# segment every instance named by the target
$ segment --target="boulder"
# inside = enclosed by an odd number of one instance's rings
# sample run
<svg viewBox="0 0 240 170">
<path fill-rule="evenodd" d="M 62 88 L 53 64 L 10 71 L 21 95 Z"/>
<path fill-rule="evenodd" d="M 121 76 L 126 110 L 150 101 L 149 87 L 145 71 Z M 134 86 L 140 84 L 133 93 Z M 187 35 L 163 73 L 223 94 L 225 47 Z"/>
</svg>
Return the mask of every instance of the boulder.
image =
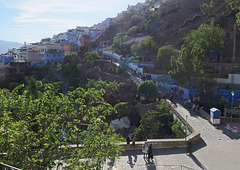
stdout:
<svg viewBox="0 0 240 170">
<path fill-rule="evenodd" d="M 113 128 L 117 131 L 122 129 L 125 128 L 127 129 L 130 128 L 130 122 L 128 118 L 126 117 L 121 118 L 120 120 L 118 119 L 112 120 L 111 123 L 110 123 Z"/>
<path fill-rule="evenodd" d="M 122 128 L 126 128 L 126 129 L 130 128 L 130 122 L 128 118 L 126 117 L 124 117 L 120 119 L 121 125 Z"/>
<path fill-rule="evenodd" d="M 112 120 L 110 124 L 113 128 L 117 131 L 121 129 L 121 125 L 120 127 L 121 124 L 119 119 L 114 119 L 116 120 Z"/>
</svg>

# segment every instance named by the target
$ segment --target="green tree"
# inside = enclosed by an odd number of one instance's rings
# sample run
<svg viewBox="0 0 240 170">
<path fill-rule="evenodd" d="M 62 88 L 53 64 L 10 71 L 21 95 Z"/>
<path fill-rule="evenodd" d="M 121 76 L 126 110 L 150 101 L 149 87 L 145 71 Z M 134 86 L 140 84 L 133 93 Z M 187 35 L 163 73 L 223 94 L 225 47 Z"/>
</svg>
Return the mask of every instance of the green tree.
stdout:
<svg viewBox="0 0 240 170">
<path fill-rule="evenodd" d="M 215 3 L 212 1 L 211 0 L 209 5 L 206 3 L 202 3 L 204 4 L 200 5 L 200 10 L 205 14 L 210 14 L 213 10 L 215 7 Z"/>
<path fill-rule="evenodd" d="M 208 56 L 210 51 L 220 52 L 224 45 L 225 37 L 226 39 L 226 34 L 224 30 L 218 26 L 214 25 L 213 24 L 209 25 L 204 24 L 204 25 L 200 27 L 197 30 L 193 30 L 184 37 L 184 43 L 181 48 L 181 51 L 177 60 L 171 59 L 171 68 L 172 68 L 169 72 L 170 76 L 175 79 L 181 80 L 185 80 L 187 82 L 187 86 L 189 86 L 189 82 L 193 80 L 195 80 L 202 76 L 204 73 L 204 69 L 203 64 L 204 58 Z"/>
<path fill-rule="evenodd" d="M 168 70 L 170 69 L 170 65 L 171 57 L 173 56 L 175 59 L 177 56 L 177 50 L 170 45 L 166 45 L 161 47 L 158 49 L 157 57 L 157 61 L 156 64 L 155 64 L 157 68 L 160 68 Z"/>
<path fill-rule="evenodd" d="M 157 88 L 155 84 L 152 80 L 147 80 L 143 82 L 138 85 L 137 89 L 138 93 L 142 93 L 143 94 L 152 96 L 153 95 L 157 94 L 158 90 L 157 92 Z"/>
<path fill-rule="evenodd" d="M 114 92 L 116 93 L 118 91 L 117 82 L 113 81 L 114 82 L 109 82 L 101 80 L 94 81 L 96 80 L 92 79 L 90 80 L 88 80 L 88 82 L 86 86 L 88 88 L 95 88 L 97 90 L 103 90 L 107 92 Z"/>
<path fill-rule="evenodd" d="M 161 100 L 159 105 L 157 105 L 157 111 L 151 110 L 147 112 L 142 114 L 139 127 L 135 129 L 134 134 L 137 140 L 142 140 L 146 138 L 146 136 L 151 139 L 162 138 L 164 137 L 165 133 L 165 132 L 169 131 L 169 130 L 171 126 L 170 126 L 173 120 L 173 116 L 169 108 L 169 104 L 165 101 L 163 100 Z"/>
<path fill-rule="evenodd" d="M 84 54 L 84 58 L 83 61 L 87 63 L 90 67 L 94 65 L 93 64 L 96 60 L 100 59 L 100 57 L 97 52 L 88 52 Z"/>
<path fill-rule="evenodd" d="M 157 33 L 158 33 L 158 31 L 162 23 L 161 20 L 162 13 L 159 11 L 155 11 L 153 12 L 148 16 L 145 26 L 146 31 L 146 35 L 153 35 Z"/>
<path fill-rule="evenodd" d="M 77 72 L 78 65 L 80 62 L 80 60 L 77 53 L 69 53 L 71 54 L 66 54 L 63 58 L 61 63 L 60 66 L 59 70 L 65 75 L 67 76 L 71 74 L 73 72 Z"/>
<path fill-rule="evenodd" d="M 226 2 L 230 5 L 231 9 L 236 13 L 237 22 L 239 26 L 240 24 L 240 0 L 225 0 L 225 2 Z"/>
<path fill-rule="evenodd" d="M 120 156 L 123 149 L 118 143 L 123 142 L 123 138 L 118 134 L 116 134 L 113 128 L 103 121 L 100 119 L 104 117 L 100 117 L 98 118 L 94 118 L 91 120 L 91 124 L 89 125 L 88 130 L 81 132 L 81 136 L 83 137 L 82 141 L 83 149 L 78 149 L 74 150 L 67 160 L 67 162 L 66 160 L 67 165 L 64 169 L 95 169 L 99 170 L 103 168 L 101 166 L 105 163 L 107 159 L 114 161 L 116 157 Z"/>
<path fill-rule="evenodd" d="M 138 26 L 134 26 L 132 27 L 127 31 L 127 35 L 130 36 L 135 36 L 137 33 L 139 29 Z"/>
<path fill-rule="evenodd" d="M 79 87 L 79 83 L 82 81 L 81 76 L 83 73 L 83 66 L 81 62 L 80 61 L 79 57 L 77 53 L 71 53 L 64 56 L 62 61 L 60 65 L 59 72 L 60 70 L 62 74 L 67 77 L 68 80 L 67 85 L 68 87 L 72 87 L 75 88 Z"/>
<path fill-rule="evenodd" d="M 176 118 L 173 122 L 173 124 L 171 128 L 172 132 L 176 135 L 177 138 L 184 138 L 186 135 L 184 129 L 185 131 L 185 126 L 182 126 L 180 121 L 177 119 Z"/>
<path fill-rule="evenodd" d="M 10 93 L 5 90 L 0 89 L 0 127 L 0 153 L 8 153 L 0 159 L 6 163 L 13 166 L 25 169 L 50 169 L 59 164 L 73 160 L 77 158 L 82 158 L 82 152 L 91 153 L 89 145 L 96 146 L 94 152 L 95 156 L 89 155 L 89 157 L 85 154 L 84 158 L 89 160 L 85 165 L 89 163 L 86 169 L 97 168 L 105 160 L 109 158 L 113 159 L 120 153 L 121 149 L 117 144 L 121 139 L 107 124 L 103 122 L 104 116 L 110 114 L 113 110 L 110 104 L 106 103 L 103 99 L 103 92 L 92 89 L 86 90 L 79 88 L 65 95 L 58 92 L 53 84 L 46 84 L 38 83 L 35 89 L 38 95 L 31 98 L 32 93 L 29 92 L 29 88 L 22 85 L 18 86 Z M 82 146 L 84 150 L 78 149 L 72 153 L 68 143 L 77 143 L 77 147 Z M 91 123 L 88 130 L 80 129 L 83 120 Z M 96 133 L 103 143 L 99 144 L 99 140 L 92 140 Z M 53 158 L 58 158 L 59 162 L 56 163 Z M 78 165 L 70 167 L 77 170 Z M 93 163 L 96 159 L 97 157 L 97 164 Z M 97 116 L 102 119 L 96 119 Z M 64 156 L 68 153 L 67 157 Z"/>
<path fill-rule="evenodd" d="M 157 48 L 157 46 L 155 42 L 149 37 L 146 37 L 148 38 L 144 40 L 139 42 L 132 45 L 131 48 L 133 54 L 141 55 L 143 58 L 143 60 L 148 60 L 154 56 L 152 55 L 155 55 Z"/>
<path fill-rule="evenodd" d="M 200 89 L 200 96 L 202 96 L 208 98 L 208 101 L 212 96 L 213 98 L 215 94 L 215 90 L 217 89 L 217 84 L 216 80 L 212 79 L 214 78 L 208 77 L 204 77 L 198 80 L 198 89 Z"/>
<path fill-rule="evenodd" d="M 122 33 L 118 33 L 113 39 L 114 44 L 112 45 L 113 51 L 121 55 L 124 55 L 124 49 L 125 45 L 124 44 L 127 40 L 128 38 L 125 32 L 120 32 Z"/>
</svg>

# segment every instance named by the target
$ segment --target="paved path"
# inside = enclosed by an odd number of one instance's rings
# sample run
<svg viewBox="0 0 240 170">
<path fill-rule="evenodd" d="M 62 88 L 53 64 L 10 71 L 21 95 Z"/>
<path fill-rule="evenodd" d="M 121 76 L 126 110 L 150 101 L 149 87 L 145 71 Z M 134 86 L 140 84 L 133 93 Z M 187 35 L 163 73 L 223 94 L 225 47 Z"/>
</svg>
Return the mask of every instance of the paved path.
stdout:
<svg viewBox="0 0 240 170">
<path fill-rule="evenodd" d="M 205 119 L 200 116 L 195 112 L 192 112 L 182 107 L 182 103 L 181 99 L 176 101 L 177 106 L 176 110 L 184 117 L 188 116 L 187 120 L 191 126 L 196 129 L 201 133 L 201 141 L 194 145 L 192 149 L 193 153 L 190 155 L 185 155 L 185 148 L 175 149 L 163 149 L 153 150 L 154 158 L 153 163 L 148 163 L 144 160 L 141 152 L 139 151 L 124 152 L 120 158 L 116 160 L 113 167 L 105 165 L 103 169 L 115 169 L 126 170 L 131 169 L 156 170 L 175 169 L 173 170 L 187 169 L 186 167 L 198 170 L 198 169 L 219 170 L 236 170 L 240 169 L 240 135 L 232 133 L 226 129 L 224 125 L 220 125 L 214 126 Z M 183 165 L 181 166 L 176 166 L 174 165 Z"/>
</svg>

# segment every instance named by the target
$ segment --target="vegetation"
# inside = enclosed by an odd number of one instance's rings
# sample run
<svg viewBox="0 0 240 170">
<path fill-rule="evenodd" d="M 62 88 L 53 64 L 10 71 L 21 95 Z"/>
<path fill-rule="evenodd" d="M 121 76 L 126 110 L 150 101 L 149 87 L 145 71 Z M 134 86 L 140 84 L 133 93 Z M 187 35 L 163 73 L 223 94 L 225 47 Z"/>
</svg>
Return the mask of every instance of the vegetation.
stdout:
<svg viewBox="0 0 240 170">
<path fill-rule="evenodd" d="M 157 48 L 157 46 L 155 42 L 149 37 L 148 38 L 144 40 L 134 44 L 131 46 L 131 50 L 132 54 L 142 56 L 144 61 L 145 59 L 146 61 L 151 59 L 156 52 Z"/>
<path fill-rule="evenodd" d="M 89 67 L 93 66 L 93 64 L 96 60 L 100 59 L 100 57 L 97 52 L 88 52 L 84 54 L 84 58 L 83 61 L 88 64 Z"/>
<path fill-rule="evenodd" d="M 44 84 L 31 78 L 26 78 L 27 86 L 22 84 L 17 87 L 11 92 L 5 89 L 0 89 L 1 98 L 0 99 L 0 153 L 8 153 L 1 157 L 1 161 L 13 166 L 25 169 L 50 169 L 59 164 L 66 162 L 69 169 L 100 169 L 101 164 L 107 159 L 113 159 L 120 154 L 121 148 L 118 144 L 123 139 L 114 133 L 113 129 L 104 122 L 104 117 L 113 111 L 113 108 L 103 100 L 103 92 L 91 88 L 87 90 L 79 88 L 64 95 L 58 92 L 57 86 L 50 84 Z M 68 143 L 76 143 L 77 146 L 82 145 L 83 149 L 76 149 L 72 153 Z M 80 128 L 82 121 L 88 121 L 92 124 L 85 130 Z M 58 158 L 59 162 L 54 162 L 53 158 Z M 80 162 L 79 159 L 85 159 Z"/>
<path fill-rule="evenodd" d="M 236 14 L 237 22 L 239 26 L 240 24 L 240 0 L 225 0 L 228 4 L 229 2 L 229 4 L 231 8 Z"/>
<path fill-rule="evenodd" d="M 172 132 L 176 135 L 177 138 L 182 138 L 186 137 L 185 130 L 186 130 L 185 126 L 182 126 L 180 121 L 177 119 L 176 118 L 173 122 L 173 124 L 171 128 Z"/>
<path fill-rule="evenodd" d="M 51 41 L 51 38 L 47 37 L 49 38 L 45 38 L 41 39 L 41 42 L 47 41 Z"/>
<path fill-rule="evenodd" d="M 138 26 L 134 26 L 132 27 L 127 31 L 127 35 L 130 36 L 134 36 L 138 33 L 139 27 Z"/>
<path fill-rule="evenodd" d="M 182 27 L 186 26 L 188 24 L 194 23 L 196 21 L 201 18 L 201 16 L 197 14 L 198 15 L 195 15 L 191 18 L 190 19 L 186 19 L 182 25 Z"/>
<path fill-rule="evenodd" d="M 211 0 L 209 5 L 205 3 L 204 2 L 201 6 L 200 4 L 200 10 L 205 14 L 210 14 L 213 10 L 215 7 L 215 3 L 212 1 Z"/>
<path fill-rule="evenodd" d="M 93 88 L 100 91 L 103 90 L 106 92 L 114 92 L 116 93 L 118 91 L 117 82 L 113 81 L 115 82 L 109 82 L 101 80 L 97 80 L 97 81 L 93 79 L 89 80 L 88 81 L 88 82 L 86 86 L 88 88 Z"/>
<path fill-rule="evenodd" d="M 212 24 L 208 25 L 204 24 L 204 25 L 200 27 L 196 30 L 193 30 L 184 37 L 184 44 L 182 45 L 180 54 L 177 60 L 176 61 L 174 57 L 172 57 L 171 62 L 171 66 L 173 69 L 169 71 L 170 76 L 175 79 L 178 80 L 183 80 L 187 82 L 187 86 L 189 86 L 189 82 L 193 80 L 196 80 L 204 74 L 203 62 L 205 58 L 206 57 L 207 57 L 210 51 L 219 52 L 220 52 L 224 45 L 224 40 L 225 42 L 226 35 L 224 30 L 218 26 Z"/>
<path fill-rule="evenodd" d="M 157 94 L 158 91 L 157 90 L 156 84 L 151 80 L 147 80 L 143 82 L 138 85 L 137 89 L 138 93 L 140 93 L 151 96 Z"/>
<path fill-rule="evenodd" d="M 137 140 L 143 140 L 147 137 L 152 139 L 163 138 L 166 131 L 166 133 L 170 133 L 171 124 L 173 120 L 173 116 L 169 108 L 169 103 L 163 100 L 161 100 L 159 105 L 157 105 L 157 111 L 151 110 L 141 115 L 140 125 L 135 129 L 134 134 Z"/>
<path fill-rule="evenodd" d="M 124 46 L 125 48 L 124 42 L 126 42 L 128 37 L 127 36 L 125 32 L 120 32 L 122 33 L 118 33 L 113 39 L 114 44 L 112 46 L 113 51 L 121 55 L 124 55 Z"/>
<path fill-rule="evenodd" d="M 166 45 L 161 47 L 158 49 L 157 57 L 157 61 L 155 65 L 158 68 L 168 70 L 170 69 L 170 62 L 172 55 L 175 58 L 177 58 L 177 50 L 175 49 L 170 45 Z"/>
<path fill-rule="evenodd" d="M 151 13 L 150 14 L 147 19 L 146 22 L 145 26 L 146 34 L 147 35 L 153 35 L 157 34 L 159 28 L 161 24 L 161 19 L 162 13 L 158 11 L 155 11 Z"/>
<path fill-rule="evenodd" d="M 213 78 L 207 77 L 202 77 L 204 78 L 200 79 L 198 83 L 199 85 L 198 89 L 200 89 L 200 91 L 199 95 L 203 97 L 205 97 L 209 100 L 211 97 L 215 97 L 214 96 L 216 92 L 215 92 L 217 88 L 217 83 Z"/>
</svg>

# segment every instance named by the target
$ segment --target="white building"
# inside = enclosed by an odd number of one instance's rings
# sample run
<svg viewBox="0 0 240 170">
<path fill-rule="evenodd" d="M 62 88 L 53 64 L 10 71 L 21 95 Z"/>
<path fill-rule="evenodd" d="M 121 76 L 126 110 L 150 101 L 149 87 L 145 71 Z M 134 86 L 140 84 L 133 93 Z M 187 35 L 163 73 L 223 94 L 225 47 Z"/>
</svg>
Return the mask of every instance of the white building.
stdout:
<svg viewBox="0 0 240 170">
<path fill-rule="evenodd" d="M 127 10 L 128 11 L 132 11 L 130 10 L 139 11 L 143 10 L 143 9 L 148 7 L 150 5 L 147 3 L 138 3 L 138 4 L 134 6 L 135 5 L 130 6 L 129 4 Z"/>
</svg>

